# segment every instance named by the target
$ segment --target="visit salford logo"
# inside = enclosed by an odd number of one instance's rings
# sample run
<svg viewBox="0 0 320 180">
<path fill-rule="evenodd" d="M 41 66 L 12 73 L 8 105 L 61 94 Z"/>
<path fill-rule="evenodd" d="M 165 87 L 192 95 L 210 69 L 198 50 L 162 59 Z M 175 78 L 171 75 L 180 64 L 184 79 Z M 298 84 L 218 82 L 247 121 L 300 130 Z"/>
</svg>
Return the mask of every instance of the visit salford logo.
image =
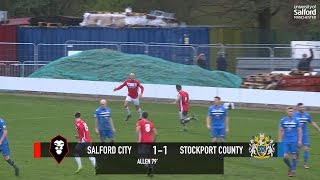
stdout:
<svg viewBox="0 0 320 180">
<path fill-rule="evenodd" d="M 69 152 L 69 148 L 67 139 L 60 135 L 55 136 L 57 137 L 52 138 L 50 143 L 50 147 L 49 151 L 52 156 L 57 162 L 59 165 L 67 155 Z"/>
</svg>

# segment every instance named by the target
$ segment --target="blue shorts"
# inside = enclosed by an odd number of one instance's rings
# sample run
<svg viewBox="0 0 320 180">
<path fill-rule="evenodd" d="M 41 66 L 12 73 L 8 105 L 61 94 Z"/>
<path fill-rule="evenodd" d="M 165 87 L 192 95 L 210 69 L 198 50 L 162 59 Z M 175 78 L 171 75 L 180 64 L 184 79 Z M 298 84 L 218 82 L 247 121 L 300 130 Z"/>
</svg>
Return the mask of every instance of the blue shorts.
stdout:
<svg viewBox="0 0 320 180">
<path fill-rule="evenodd" d="M 9 156 L 10 154 L 9 144 L 4 144 L 0 145 L 0 154 L 1 152 L 3 156 Z"/>
<path fill-rule="evenodd" d="M 290 154 L 294 155 L 298 153 L 298 146 L 297 142 L 284 142 L 283 145 L 284 145 L 283 150 L 284 150 L 284 154 Z"/>
<path fill-rule="evenodd" d="M 211 130 L 211 137 L 214 138 L 225 138 L 225 128 L 214 128 L 214 126 Z"/>
<path fill-rule="evenodd" d="M 104 139 L 110 138 L 110 139 L 114 138 L 114 134 L 112 130 L 100 130 L 99 132 L 101 141 L 102 140 L 106 140 Z"/>
</svg>

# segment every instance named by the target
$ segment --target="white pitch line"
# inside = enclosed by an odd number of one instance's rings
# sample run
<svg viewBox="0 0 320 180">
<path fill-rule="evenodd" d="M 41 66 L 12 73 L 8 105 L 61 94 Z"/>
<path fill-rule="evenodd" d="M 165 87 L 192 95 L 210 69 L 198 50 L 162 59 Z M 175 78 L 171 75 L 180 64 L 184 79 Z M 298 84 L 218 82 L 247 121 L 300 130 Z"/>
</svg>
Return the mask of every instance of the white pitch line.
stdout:
<svg viewBox="0 0 320 180">
<path fill-rule="evenodd" d="M 57 118 L 53 116 L 44 116 L 42 117 L 26 117 L 21 119 L 26 120 L 31 120 L 44 119 Z M 12 119 L 16 119 L 18 118 L 14 118 Z"/>
</svg>

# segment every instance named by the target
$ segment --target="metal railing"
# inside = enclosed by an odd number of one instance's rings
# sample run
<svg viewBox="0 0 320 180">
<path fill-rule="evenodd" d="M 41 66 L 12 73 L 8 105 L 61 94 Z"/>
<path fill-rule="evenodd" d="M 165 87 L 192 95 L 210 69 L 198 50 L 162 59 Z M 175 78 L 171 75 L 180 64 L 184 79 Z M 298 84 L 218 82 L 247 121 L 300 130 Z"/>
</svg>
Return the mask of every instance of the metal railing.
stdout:
<svg viewBox="0 0 320 180">
<path fill-rule="evenodd" d="M 15 77 L 20 76 L 19 74 L 19 70 L 17 66 L 14 66 L 18 63 L 20 62 L 16 61 L 0 61 L 0 76 L 8 76 Z"/>
<path fill-rule="evenodd" d="M 169 45 L 171 46 L 165 45 L 160 45 L 162 44 L 154 45 L 148 44 L 148 48 L 146 52 L 148 52 L 146 54 L 150 56 L 160 58 L 174 62 L 184 64 L 194 64 L 194 61 L 197 54 L 197 51 L 195 47 L 188 45 Z"/>
<path fill-rule="evenodd" d="M 37 47 L 35 44 L 31 43 L 20 43 L 4 42 L 0 42 L 0 61 L 17 61 L 36 60 L 37 51 Z"/>
<path fill-rule="evenodd" d="M 132 54 L 145 54 L 146 50 L 146 43 L 142 42 L 123 42 L 105 41 L 87 41 L 73 40 L 69 40 L 64 43 L 66 44 L 70 44 L 75 45 L 82 44 L 93 45 L 93 44 L 97 45 L 101 44 L 102 45 L 114 44 L 118 46 L 118 51 L 125 53 Z"/>
<path fill-rule="evenodd" d="M 73 40 L 68 40 L 64 43 L 67 44 L 142 44 L 146 45 L 146 43 L 142 42 L 124 42 L 126 41 L 122 42 L 108 41 L 89 41 Z"/>
<path fill-rule="evenodd" d="M 83 51 L 87 50 L 98 49 L 108 49 L 118 51 L 120 50 L 120 46 L 116 44 L 39 44 L 37 45 L 38 53 L 38 60 L 43 61 L 52 61 L 60 58 L 65 57 L 70 55 L 70 53 Z"/>
<path fill-rule="evenodd" d="M 21 64 L 19 64 L 19 65 L 21 69 L 20 70 L 20 76 L 23 77 L 27 77 L 31 75 L 31 74 L 39 69 L 44 66 L 50 63 L 52 61 L 39 61 L 35 63 L 34 61 L 26 61 Z"/>
<path fill-rule="evenodd" d="M 283 69 L 296 67 L 303 54 L 310 55 L 308 48 L 290 47 L 290 44 L 200 44 L 187 44 L 165 43 L 159 43 L 151 42 L 147 44 L 143 42 L 123 42 L 101 41 L 86 41 L 70 40 L 62 44 L 40 44 L 36 45 L 32 43 L 20 43 L 0 42 L 0 76 L 17 76 L 26 77 L 45 65 L 57 59 L 71 55 L 78 52 L 94 49 L 108 49 L 129 54 L 143 54 L 159 58 L 178 63 L 191 65 L 197 63 L 198 54 L 204 54 L 206 60 L 209 65 L 209 69 L 214 70 L 218 68 L 217 59 L 219 56 L 223 56 L 227 62 L 228 66 L 227 71 L 234 73 L 240 76 L 249 72 L 250 69 L 259 69 L 262 67 L 266 71 L 271 71 L 283 68 Z M 310 64 L 315 67 L 320 67 L 320 62 L 317 59 Z M 319 55 L 320 48 L 313 48 Z"/>
</svg>

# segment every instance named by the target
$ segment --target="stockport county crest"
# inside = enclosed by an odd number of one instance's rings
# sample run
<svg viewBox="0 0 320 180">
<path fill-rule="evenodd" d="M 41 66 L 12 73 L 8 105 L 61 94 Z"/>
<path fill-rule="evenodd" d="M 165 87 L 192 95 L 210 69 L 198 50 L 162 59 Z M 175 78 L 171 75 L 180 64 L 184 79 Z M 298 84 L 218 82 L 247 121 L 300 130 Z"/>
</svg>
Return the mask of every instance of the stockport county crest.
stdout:
<svg viewBox="0 0 320 180">
<path fill-rule="evenodd" d="M 271 136 L 265 136 L 264 133 L 260 133 L 260 135 L 259 136 L 255 136 L 250 140 L 250 144 L 249 150 L 251 157 L 253 157 L 259 159 L 264 159 L 272 157 L 275 151 L 274 142 L 270 137 Z"/>
<path fill-rule="evenodd" d="M 57 137 L 52 138 L 50 142 L 50 146 L 49 151 L 52 156 L 57 162 L 59 165 L 67 155 L 69 152 L 69 148 L 67 139 L 60 135 L 55 136 Z"/>
</svg>

